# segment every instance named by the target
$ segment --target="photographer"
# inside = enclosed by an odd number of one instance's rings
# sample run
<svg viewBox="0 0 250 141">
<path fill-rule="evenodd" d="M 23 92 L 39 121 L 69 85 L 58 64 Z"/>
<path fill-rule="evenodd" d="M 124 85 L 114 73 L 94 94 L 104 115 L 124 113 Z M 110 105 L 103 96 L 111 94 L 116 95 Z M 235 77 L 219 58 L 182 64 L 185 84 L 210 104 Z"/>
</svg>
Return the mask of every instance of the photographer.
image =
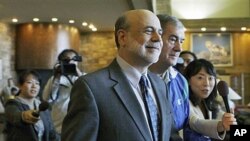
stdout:
<svg viewBox="0 0 250 141">
<path fill-rule="evenodd" d="M 59 54 L 58 59 L 58 63 L 55 64 L 54 69 L 54 74 L 48 81 L 44 88 L 43 95 L 42 94 L 43 100 L 48 101 L 52 105 L 51 109 L 52 119 L 57 132 L 60 134 L 61 132 L 61 128 L 63 120 L 67 112 L 68 104 L 68 103 L 70 99 L 70 92 L 73 85 L 79 76 L 83 75 L 83 73 L 79 70 L 78 66 L 78 62 L 82 62 L 82 59 L 75 50 L 69 49 L 65 49 Z"/>
</svg>

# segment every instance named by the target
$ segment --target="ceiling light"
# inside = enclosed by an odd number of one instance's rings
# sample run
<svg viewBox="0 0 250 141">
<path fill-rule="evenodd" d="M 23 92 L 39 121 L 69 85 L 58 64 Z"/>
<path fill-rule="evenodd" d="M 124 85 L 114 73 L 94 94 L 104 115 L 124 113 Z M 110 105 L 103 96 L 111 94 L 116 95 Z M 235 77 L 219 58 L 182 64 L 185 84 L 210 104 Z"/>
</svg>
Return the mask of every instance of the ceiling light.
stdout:
<svg viewBox="0 0 250 141">
<path fill-rule="evenodd" d="M 203 27 L 202 26 L 201 31 L 206 31 L 206 29 L 207 28 Z"/>
<path fill-rule="evenodd" d="M 59 20 L 56 18 L 52 18 L 52 20 L 51 18 L 52 22 L 57 22 Z"/>
<path fill-rule="evenodd" d="M 38 22 L 39 20 L 39 18 L 33 18 L 34 23 L 35 22 Z"/>
<path fill-rule="evenodd" d="M 13 18 L 12 21 L 13 23 L 17 23 L 18 21 L 18 19 L 17 18 Z"/>
<path fill-rule="evenodd" d="M 69 24 L 70 23 L 72 24 L 76 22 L 73 20 L 69 20 Z"/>
<path fill-rule="evenodd" d="M 97 28 L 93 27 L 95 28 L 90 29 L 93 31 L 97 31 Z"/>
<path fill-rule="evenodd" d="M 82 25 L 83 26 L 87 26 L 89 24 L 87 22 L 83 22 Z"/>
<path fill-rule="evenodd" d="M 90 29 L 94 28 L 94 26 L 95 25 L 91 24 L 88 26 Z"/>
<path fill-rule="evenodd" d="M 248 29 L 245 27 L 241 27 L 241 28 L 242 31 L 246 31 Z"/>
<path fill-rule="evenodd" d="M 220 30 L 222 31 L 226 31 L 227 30 L 226 27 L 221 27 Z"/>
</svg>

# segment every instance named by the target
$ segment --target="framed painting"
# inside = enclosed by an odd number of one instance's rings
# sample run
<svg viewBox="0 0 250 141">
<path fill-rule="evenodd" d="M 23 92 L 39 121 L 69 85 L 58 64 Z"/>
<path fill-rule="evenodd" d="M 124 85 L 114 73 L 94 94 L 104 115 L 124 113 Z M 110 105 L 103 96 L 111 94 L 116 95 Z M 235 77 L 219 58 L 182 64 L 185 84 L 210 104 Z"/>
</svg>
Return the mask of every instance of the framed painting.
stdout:
<svg viewBox="0 0 250 141">
<path fill-rule="evenodd" d="M 216 67 L 220 67 L 231 66 L 233 65 L 232 38 L 231 34 L 229 33 L 196 33 L 191 35 L 191 51 L 195 53 L 196 54 L 198 58 L 203 58 L 208 60 L 212 62 L 212 64 Z"/>
</svg>

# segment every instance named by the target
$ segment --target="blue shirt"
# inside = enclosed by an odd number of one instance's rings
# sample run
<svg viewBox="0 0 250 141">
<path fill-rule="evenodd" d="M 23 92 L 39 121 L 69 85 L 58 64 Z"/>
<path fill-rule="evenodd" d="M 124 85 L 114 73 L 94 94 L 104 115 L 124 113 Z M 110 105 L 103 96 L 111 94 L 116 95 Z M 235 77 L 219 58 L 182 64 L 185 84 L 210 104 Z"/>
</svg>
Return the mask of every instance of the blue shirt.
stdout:
<svg viewBox="0 0 250 141">
<path fill-rule="evenodd" d="M 164 73 L 163 78 L 166 83 L 167 83 L 169 92 L 169 99 L 172 106 L 174 123 L 177 130 L 181 130 L 182 129 L 187 125 L 189 116 L 189 100 L 188 87 L 188 83 L 184 76 L 172 67 L 171 67 Z"/>
</svg>

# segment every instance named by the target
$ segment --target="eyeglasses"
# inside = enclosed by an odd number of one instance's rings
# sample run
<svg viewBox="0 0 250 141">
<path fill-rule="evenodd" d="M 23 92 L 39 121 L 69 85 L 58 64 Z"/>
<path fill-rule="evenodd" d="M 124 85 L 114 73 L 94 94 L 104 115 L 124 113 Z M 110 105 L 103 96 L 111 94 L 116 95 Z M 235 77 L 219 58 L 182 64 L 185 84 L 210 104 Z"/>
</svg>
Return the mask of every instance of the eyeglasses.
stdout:
<svg viewBox="0 0 250 141">
<path fill-rule="evenodd" d="M 175 45 L 178 41 L 179 44 L 183 44 L 184 40 L 185 39 L 180 39 L 179 37 L 174 35 L 170 35 L 168 39 L 168 41 L 171 45 Z"/>
</svg>

